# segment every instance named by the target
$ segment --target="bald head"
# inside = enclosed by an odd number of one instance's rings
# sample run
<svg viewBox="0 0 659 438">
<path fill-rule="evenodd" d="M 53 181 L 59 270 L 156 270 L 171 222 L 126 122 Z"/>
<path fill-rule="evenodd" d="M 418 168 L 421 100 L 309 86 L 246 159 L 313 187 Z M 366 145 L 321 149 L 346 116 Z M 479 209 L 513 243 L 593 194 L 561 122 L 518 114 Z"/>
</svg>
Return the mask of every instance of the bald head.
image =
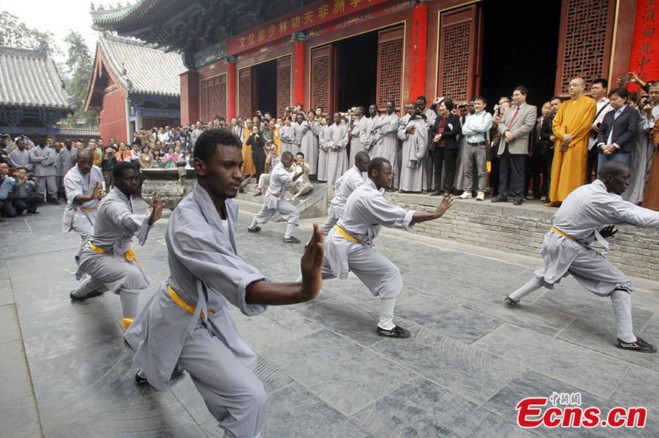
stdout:
<svg viewBox="0 0 659 438">
<path fill-rule="evenodd" d="M 608 161 L 603 164 L 598 173 L 598 179 L 602 181 L 606 186 L 608 191 L 620 195 L 624 192 L 631 183 L 630 178 L 631 178 L 630 169 L 627 165 L 621 162 L 611 160 L 613 161 Z"/>
<path fill-rule="evenodd" d="M 355 159 L 354 163 L 357 168 L 362 172 L 363 172 L 367 171 L 370 160 L 370 156 L 364 151 L 360 151 L 355 155 Z"/>
<path fill-rule="evenodd" d="M 583 94 L 585 87 L 585 80 L 580 77 L 576 77 L 569 81 L 568 91 L 572 99 L 577 99 Z"/>
<path fill-rule="evenodd" d="M 79 148 L 76 153 L 76 160 L 77 166 L 79 170 L 82 174 L 88 174 L 93 166 L 93 152 L 86 148 Z"/>
</svg>

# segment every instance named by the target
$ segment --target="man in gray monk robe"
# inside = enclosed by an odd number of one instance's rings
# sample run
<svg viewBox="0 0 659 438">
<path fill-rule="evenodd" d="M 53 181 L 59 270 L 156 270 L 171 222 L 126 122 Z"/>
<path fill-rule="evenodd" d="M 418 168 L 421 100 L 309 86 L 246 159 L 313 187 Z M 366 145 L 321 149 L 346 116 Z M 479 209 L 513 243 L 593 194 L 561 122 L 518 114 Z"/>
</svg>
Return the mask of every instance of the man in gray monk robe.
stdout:
<svg viewBox="0 0 659 438">
<path fill-rule="evenodd" d="M 396 297 L 402 293 L 403 283 L 399 269 L 373 247 L 373 241 L 383 226 L 410 230 L 414 224 L 440 218 L 451 206 L 453 201 L 450 195 L 444 197 L 434 212 L 424 212 L 408 211 L 389 202 L 384 196 L 385 189 L 391 185 L 393 176 L 391 164 L 385 158 L 377 157 L 371 160 L 368 166 L 368 178 L 365 183 L 356 188 L 348 198 L 338 223 L 332 229 L 325 240 L 326 258 L 323 268 L 323 278 L 333 278 L 346 279 L 350 270 L 363 282 L 373 295 L 380 298 L 379 320 L 376 331 L 379 336 L 409 338 L 411 332 L 393 323 Z"/>
<path fill-rule="evenodd" d="M 349 141 L 349 125 L 341 123 L 341 114 L 337 112 L 333 117 L 334 123 L 329 127 L 329 131 L 327 135 L 325 144 L 328 150 L 327 161 L 327 185 L 334 186 L 336 181 L 348 168 L 348 155 L 346 151 L 346 147 Z"/>
<path fill-rule="evenodd" d="M 46 195 L 47 202 L 56 205 L 60 203 L 57 200 L 57 195 L 56 172 L 55 161 L 58 157 L 54 149 L 50 146 L 48 139 L 44 139 L 38 146 L 31 148 L 30 153 L 30 162 L 34 164 L 34 171 L 35 175 L 39 180 L 39 184 L 37 188 L 38 194 L 42 196 Z"/>
<path fill-rule="evenodd" d="M 70 297 L 73 302 L 81 301 L 109 290 L 119 295 L 123 312 L 122 323 L 124 328 L 129 327 L 137 313 L 139 291 L 149 286 L 149 279 L 142 266 L 136 259 L 130 245 L 134 236 L 138 237 L 138 243 L 143 246 L 151 227 L 161 216 L 164 205 L 159 202 L 159 197 L 155 194 L 151 215 L 135 214 L 130 196 L 137 192 L 139 184 L 139 172 L 136 166 L 129 161 L 117 163 L 113 170 L 115 185 L 108 195 L 100 203 L 92 236 L 82 248 L 79 255 L 77 278 L 80 279 L 84 273 L 89 276 L 78 289 L 71 292 Z"/>
<path fill-rule="evenodd" d="M 320 228 L 326 236 L 336 224 L 341 216 L 346 202 L 351 193 L 358 187 L 366 182 L 363 173 L 367 171 L 370 158 L 366 152 L 360 151 L 355 157 L 354 166 L 347 170 L 337 181 L 335 187 L 335 193 L 330 203 L 327 222 Z"/>
<path fill-rule="evenodd" d="M 99 201 L 103 198 L 103 175 L 100 169 L 93 165 L 93 153 L 88 149 L 83 148 L 76 151 L 76 165 L 69 170 L 64 177 L 64 181 L 67 203 L 62 219 L 62 231 L 66 233 L 73 230 L 80 235 L 83 245 L 93 233 Z"/>
<path fill-rule="evenodd" d="M 256 353 L 241 339 L 228 308 L 230 302 L 249 317 L 266 311 L 266 306 L 292 304 L 314 299 L 319 293 L 322 283 L 320 270 L 323 262 L 322 232 L 314 224 L 314 233 L 301 261 L 302 281 L 294 283 L 271 283 L 263 273 L 240 258 L 236 246 L 236 228 L 238 206 L 234 199 L 241 185 L 242 145 L 236 137 L 226 130 L 212 129 L 200 135 L 194 150 L 194 165 L 198 181 L 191 193 L 184 198 L 171 215 L 166 235 L 170 276 L 143 309 L 125 335 L 125 339 L 135 350 L 134 361 L 141 369 L 138 373 L 138 381 L 146 381 L 157 389 L 165 389 L 177 365 L 189 373 L 210 412 L 226 432 L 225 437 L 248 438 L 258 437 L 264 420 L 267 397 L 263 385 L 254 373 L 257 361 Z"/>
<path fill-rule="evenodd" d="M 400 122 L 400 118 L 396 113 L 396 106 L 394 101 L 388 101 L 386 109 L 387 114 L 379 117 L 374 125 L 374 129 L 377 139 L 375 144 L 369 155 L 374 158 L 377 157 L 382 157 L 388 160 L 392 165 L 394 175 L 393 184 L 393 188 L 398 188 L 400 175 L 400 167 L 397 159 L 400 142 L 397 135 Z"/>
<path fill-rule="evenodd" d="M 420 109 L 413 103 L 408 103 L 405 108 L 407 117 L 403 119 L 398 129 L 398 138 L 403 141 L 402 148 L 402 157 L 399 187 L 401 192 L 420 192 L 427 190 L 427 182 L 425 176 L 424 159 L 428 145 L 428 128 L 426 120 L 422 118 Z"/>
<path fill-rule="evenodd" d="M 632 285 L 625 275 L 601 254 L 589 246 L 596 239 L 608 250 L 608 244 L 604 239 L 618 232 L 612 226 L 616 224 L 628 224 L 646 228 L 659 228 L 659 212 L 639 207 L 622 199 L 621 195 L 630 184 L 630 168 L 622 162 L 608 161 L 599 170 L 599 178 L 592 183 L 580 187 L 570 193 L 552 219 L 552 229 L 545 234 L 542 250 L 544 268 L 536 270 L 534 278 L 506 298 L 505 303 L 509 306 L 516 306 L 523 297 L 543 287 L 550 289 L 564 277 L 570 274 L 583 286 L 596 295 L 611 298 L 617 329 L 616 346 L 621 349 L 652 353 L 656 351 L 655 347 L 634 334 L 631 313 L 631 299 Z"/>
</svg>

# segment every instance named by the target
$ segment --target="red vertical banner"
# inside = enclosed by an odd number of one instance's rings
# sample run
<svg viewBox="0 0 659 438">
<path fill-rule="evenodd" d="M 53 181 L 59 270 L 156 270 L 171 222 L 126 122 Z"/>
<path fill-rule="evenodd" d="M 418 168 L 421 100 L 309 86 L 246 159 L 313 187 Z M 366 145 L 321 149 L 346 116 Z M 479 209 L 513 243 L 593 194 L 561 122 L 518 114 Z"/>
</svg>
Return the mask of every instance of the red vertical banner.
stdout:
<svg viewBox="0 0 659 438">
<path fill-rule="evenodd" d="M 227 91 L 227 116 L 229 120 L 226 121 L 229 122 L 231 118 L 236 116 L 236 67 L 235 62 L 232 62 L 232 60 L 227 60 L 228 64 L 226 89 Z"/>
<path fill-rule="evenodd" d="M 293 69 L 293 97 L 294 101 L 293 104 L 304 103 L 304 78 L 305 56 L 305 44 L 303 40 L 296 40 L 294 44 Z"/>
<path fill-rule="evenodd" d="M 659 79 L 659 35 L 658 31 L 659 13 L 659 0 L 637 0 L 636 15 L 632 44 L 629 70 L 637 73 L 642 80 L 646 81 Z"/>
<path fill-rule="evenodd" d="M 426 2 L 421 2 L 413 8 L 412 14 L 411 27 L 410 49 L 411 53 L 410 60 L 410 72 L 409 99 L 416 99 L 418 96 L 425 95 L 426 64 L 427 62 L 427 28 L 428 6 Z"/>
</svg>

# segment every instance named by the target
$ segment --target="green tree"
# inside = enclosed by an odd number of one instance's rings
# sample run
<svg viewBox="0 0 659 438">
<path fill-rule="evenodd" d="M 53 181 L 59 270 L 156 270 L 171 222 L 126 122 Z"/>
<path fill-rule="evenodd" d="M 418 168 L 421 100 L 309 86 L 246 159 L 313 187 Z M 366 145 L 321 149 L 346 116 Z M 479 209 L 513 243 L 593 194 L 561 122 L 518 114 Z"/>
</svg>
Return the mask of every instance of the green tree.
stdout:
<svg viewBox="0 0 659 438">
<path fill-rule="evenodd" d="M 77 120 L 84 120 L 85 126 L 91 127 L 95 127 L 97 123 L 97 115 L 96 111 L 84 111 L 84 105 L 93 69 L 93 60 L 89 50 L 81 34 L 78 32 L 71 30 L 64 40 L 67 46 L 67 59 L 65 63 L 68 71 L 66 83 L 67 92 L 74 98 L 76 107 L 75 113 L 69 116 L 63 124 L 73 127 L 77 126 Z"/>
<path fill-rule="evenodd" d="M 34 49 L 40 48 L 44 43 L 47 44 L 49 51 L 51 55 L 58 55 L 62 53 L 54 41 L 54 36 L 52 32 L 38 30 L 29 28 L 26 24 L 22 22 L 15 16 L 6 11 L 0 12 L 0 45 L 17 48 Z"/>
</svg>

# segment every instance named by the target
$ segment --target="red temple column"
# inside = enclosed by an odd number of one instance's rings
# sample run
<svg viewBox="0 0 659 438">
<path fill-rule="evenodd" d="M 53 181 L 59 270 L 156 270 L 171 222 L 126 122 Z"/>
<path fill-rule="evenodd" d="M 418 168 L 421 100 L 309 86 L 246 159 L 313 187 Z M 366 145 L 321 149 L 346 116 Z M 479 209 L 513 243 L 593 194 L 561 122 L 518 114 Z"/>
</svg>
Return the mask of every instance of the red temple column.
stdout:
<svg viewBox="0 0 659 438">
<path fill-rule="evenodd" d="M 634 32 L 632 42 L 629 70 L 637 73 L 640 78 L 645 81 L 655 80 L 659 80 L 659 3 L 655 0 L 637 0 L 636 7 L 636 17 L 634 27 Z"/>
<path fill-rule="evenodd" d="M 293 62 L 293 70 L 292 74 L 293 78 L 293 100 L 292 104 L 295 105 L 299 103 L 304 103 L 304 95 L 305 51 L 305 41 L 308 40 L 308 33 L 304 32 L 301 32 L 293 34 L 294 43 Z"/>
<path fill-rule="evenodd" d="M 411 33 L 410 44 L 410 66 L 409 99 L 413 100 L 420 96 L 425 94 L 426 65 L 427 61 L 427 28 L 428 6 L 426 2 L 422 1 L 415 6 L 412 11 Z"/>
<path fill-rule="evenodd" d="M 236 116 L 236 72 L 235 57 L 227 57 L 226 61 L 228 62 L 227 79 L 227 122 L 230 122 L 231 118 Z"/>
</svg>

